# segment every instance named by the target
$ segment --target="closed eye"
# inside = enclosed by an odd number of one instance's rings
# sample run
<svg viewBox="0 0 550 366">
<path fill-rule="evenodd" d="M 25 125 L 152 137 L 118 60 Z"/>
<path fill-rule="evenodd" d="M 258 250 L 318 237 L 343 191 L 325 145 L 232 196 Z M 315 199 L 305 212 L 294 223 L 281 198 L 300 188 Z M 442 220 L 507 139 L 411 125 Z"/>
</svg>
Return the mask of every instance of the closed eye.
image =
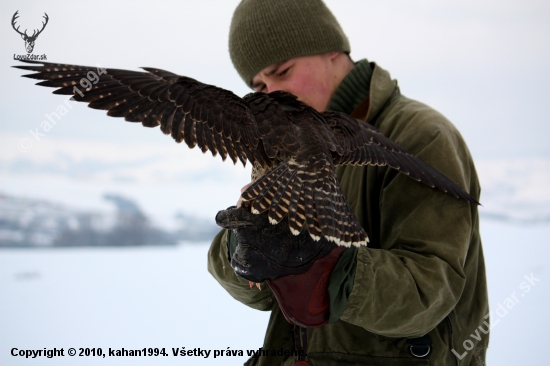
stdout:
<svg viewBox="0 0 550 366">
<path fill-rule="evenodd" d="M 253 90 L 256 92 L 264 92 L 264 91 L 266 87 L 266 85 L 264 84 L 258 84 L 260 85 L 255 85 L 253 86 Z"/>
<path fill-rule="evenodd" d="M 288 67 L 284 69 L 278 73 L 277 74 L 278 77 L 281 77 L 285 75 L 290 69 L 290 67 Z"/>
</svg>

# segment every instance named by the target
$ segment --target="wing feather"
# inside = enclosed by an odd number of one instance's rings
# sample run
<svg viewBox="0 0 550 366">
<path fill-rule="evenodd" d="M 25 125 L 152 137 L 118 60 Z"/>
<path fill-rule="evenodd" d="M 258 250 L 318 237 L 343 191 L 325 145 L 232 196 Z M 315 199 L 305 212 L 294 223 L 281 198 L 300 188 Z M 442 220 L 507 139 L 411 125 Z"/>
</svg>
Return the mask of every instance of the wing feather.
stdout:
<svg viewBox="0 0 550 366">
<path fill-rule="evenodd" d="M 37 85 L 57 88 L 53 93 L 73 96 L 74 100 L 87 102 L 90 108 L 105 110 L 109 116 L 122 117 L 131 122 L 140 122 L 147 127 L 161 126 L 161 131 L 172 136 L 178 142 L 184 141 L 190 148 L 198 145 L 203 152 L 210 150 L 213 155 L 220 154 L 223 160 L 229 156 L 233 162 L 240 160 L 244 165 L 247 160 L 265 167 L 272 167 L 274 158 L 281 147 L 277 145 L 296 140 L 285 136 L 285 142 L 279 141 L 280 136 L 270 128 L 261 127 L 266 131 L 259 133 L 255 113 L 249 108 L 249 103 L 227 90 L 201 83 L 193 79 L 155 68 L 143 68 L 146 72 L 115 69 L 106 69 L 106 73 L 99 74 L 99 70 L 94 67 L 31 61 L 23 61 L 27 64 L 14 67 L 35 72 L 24 76 L 41 81 Z M 264 106 L 272 117 L 278 106 L 267 94 L 257 93 L 254 100 Z M 79 83 L 87 77 L 91 86 L 87 91 Z M 261 115 L 262 110 L 254 103 L 256 113 Z M 98 80 L 89 78 L 92 72 L 99 76 Z M 261 143 L 262 139 L 270 142 L 265 144 Z M 294 132 L 289 128 L 286 135 Z M 266 117 L 259 116 L 265 122 Z M 285 121 L 278 123 L 284 125 Z"/>
<path fill-rule="evenodd" d="M 333 154 L 333 160 L 336 165 L 346 164 L 361 165 L 375 165 L 380 166 L 387 165 L 406 174 L 413 179 L 462 199 L 478 204 L 477 200 L 467 193 L 464 189 L 408 151 L 376 130 L 373 126 L 363 121 L 355 119 L 345 114 L 336 112 L 324 112 L 323 117 L 327 120 L 327 124 L 332 130 L 340 145 L 349 147 L 341 155 Z"/>
</svg>

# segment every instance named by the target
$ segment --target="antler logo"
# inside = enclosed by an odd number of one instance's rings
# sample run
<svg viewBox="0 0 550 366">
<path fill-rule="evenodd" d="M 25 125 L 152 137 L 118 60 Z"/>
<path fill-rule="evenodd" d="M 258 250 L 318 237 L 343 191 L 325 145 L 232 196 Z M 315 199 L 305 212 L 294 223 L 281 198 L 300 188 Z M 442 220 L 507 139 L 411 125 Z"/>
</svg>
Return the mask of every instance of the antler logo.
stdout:
<svg viewBox="0 0 550 366">
<path fill-rule="evenodd" d="M 32 53 L 35 43 L 37 37 L 44 29 L 47 24 L 49 19 L 47 14 L 45 12 L 45 22 L 42 22 L 43 25 L 41 30 L 34 30 L 32 35 L 30 37 L 27 33 L 27 29 L 23 33 L 19 31 L 19 25 L 16 29 L 16 19 L 19 18 L 17 10 L 12 19 L 12 26 L 16 32 L 20 34 L 22 38 L 25 42 L 25 47 L 28 54 Z"/>
</svg>

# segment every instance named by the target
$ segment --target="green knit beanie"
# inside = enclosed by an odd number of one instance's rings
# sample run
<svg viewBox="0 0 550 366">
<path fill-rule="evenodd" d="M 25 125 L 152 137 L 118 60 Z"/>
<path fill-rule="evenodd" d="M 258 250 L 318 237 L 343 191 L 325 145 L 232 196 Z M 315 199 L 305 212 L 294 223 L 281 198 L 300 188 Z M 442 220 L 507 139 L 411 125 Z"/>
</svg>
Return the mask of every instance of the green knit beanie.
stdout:
<svg viewBox="0 0 550 366">
<path fill-rule="evenodd" d="M 281 61 L 297 57 L 339 51 L 350 53 L 349 41 L 332 13 L 321 0 L 243 0 L 238 6 L 234 12 L 230 28 L 229 41 L 229 48 L 230 56 L 234 66 L 247 85 L 251 86 L 252 78 L 260 71 L 266 67 Z"/>
</svg>

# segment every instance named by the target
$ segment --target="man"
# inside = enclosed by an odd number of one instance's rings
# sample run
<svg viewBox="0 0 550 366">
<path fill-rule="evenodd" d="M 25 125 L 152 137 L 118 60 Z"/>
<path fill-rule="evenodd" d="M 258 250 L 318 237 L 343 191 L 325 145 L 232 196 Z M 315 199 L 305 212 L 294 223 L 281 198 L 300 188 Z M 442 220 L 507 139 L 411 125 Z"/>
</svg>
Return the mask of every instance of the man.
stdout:
<svg viewBox="0 0 550 366">
<path fill-rule="evenodd" d="M 484 365 L 488 338 L 488 303 L 484 262 L 479 231 L 477 206 L 421 185 L 387 167 L 365 166 L 341 166 L 336 170 L 340 186 L 357 219 L 371 238 L 368 247 L 347 249 L 330 263 L 330 281 L 327 288 L 330 305 L 328 325 L 307 329 L 307 361 L 313 365 Z M 255 90 L 267 93 L 282 90 L 295 94 L 300 100 L 319 111 L 332 110 L 347 113 L 374 125 L 378 130 L 410 151 L 460 185 L 475 198 L 479 198 L 480 189 L 473 162 L 465 143 L 456 128 L 440 114 L 427 106 L 401 95 L 396 81 L 391 79 L 389 73 L 376 64 L 363 60 L 353 63 L 349 57 L 349 43 L 338 22 L 321 0 L 243 0 L 233 15 L 229 44 L 232 61 L 244 81 Z M 263 346 L 265 350 L 294 350 L 301 337 L 287 319 L 288 302 L 310 301 L 313 294 L 306 292 L 301 296 L 291 296 L 264 284 L 261 290 L 251 289 L 248 281 L 236 275 L 229 262 L 238 243 L 234 235 L 224 230 L 214 240 L 209 252 L 208 270 L 235 299 L 253 308 L 272 312 Z M 246 365 L 293 365 L 296 357 L 270 354 L 250 359 Z M 285 275 L 281 278 L 291 284 L 298 277 Z M 314 276 L 308 268 L 301 279 Z M 479 329 L 477 338 L 469 337 Z"/>
</svg>

